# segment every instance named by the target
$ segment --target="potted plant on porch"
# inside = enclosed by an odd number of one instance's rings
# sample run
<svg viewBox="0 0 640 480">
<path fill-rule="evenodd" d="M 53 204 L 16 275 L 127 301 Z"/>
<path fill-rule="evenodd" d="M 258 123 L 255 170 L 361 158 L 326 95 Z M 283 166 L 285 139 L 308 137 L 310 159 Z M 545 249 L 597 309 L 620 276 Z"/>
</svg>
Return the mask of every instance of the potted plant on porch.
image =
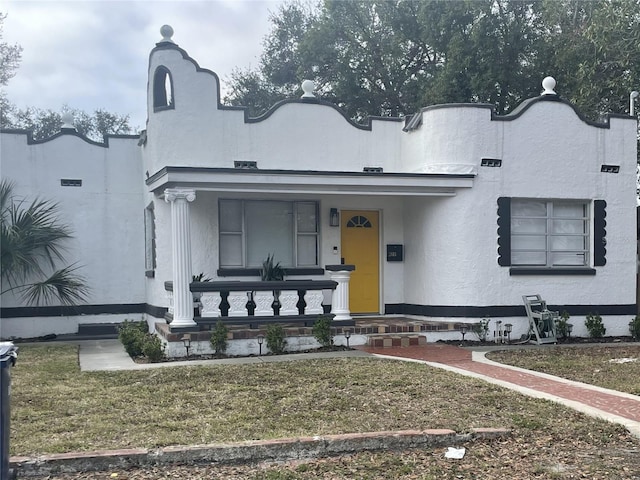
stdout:
<svg viewBox="0 0 640 480">
<path fill-rule="evenodd" d="M 281 267 L 280 262 L 274 263 L 274 254 L 269 254 L 264 262 L 263 261 L 261 272 L 261 281 L 282 281 L 284 278 L 285 272 L 283 268 Z M 279 298 L 280 294 L 280 290 L 274 290 L 274 301 L 272 305 L 274 309 L 274 314 L 279 315 L 280 305 Z"/>
<path fill-rule="evenodd" d="M 283 281 L 285 273 L 284 269 L 280 266 L 280 262 L 274 263 L 274 254 L 269 254 L 264 262 L 263 261 L 261 272 L 261 281 Z"/>
</svg>

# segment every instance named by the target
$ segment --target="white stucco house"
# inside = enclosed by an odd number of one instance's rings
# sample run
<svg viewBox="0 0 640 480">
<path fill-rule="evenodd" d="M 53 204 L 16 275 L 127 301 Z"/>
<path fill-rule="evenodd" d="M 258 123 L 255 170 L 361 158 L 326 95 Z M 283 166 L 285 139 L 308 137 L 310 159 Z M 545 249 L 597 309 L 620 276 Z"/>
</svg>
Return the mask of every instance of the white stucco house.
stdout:
<svg viewBox="0 0 640 480">
<path fill-rule="evenodd" d="M 232 315 L 236 298 L 247 298 L 240 283 L 259 280 L 259 269 L 269 253 L 286 269 L 286 280 L 317 281 L 323 296 L 306 302 L 327 311 L 335 295 L 330 280 L 340 273 L 350 272 L 347 315 L 410 315 L 461 322 L 490 318 L 514 323 L 514 335 L 528 328 L 521 296 L 536 293 L 574 318 L 574 335 L 586 334 L 581 318 L 590 312 L 602 315 L 609 335 L 627 335 L 629 320 L 636 315 L 636 119 L 612 114 L 600 123 L 589 122 L 556 92 L 555 80 L 546 77 L 541 96 L 527 100 L 509 115 L 499 116 L 485 104 L 452 104 L 427 107 L 408 118 L 372 118 L 365 124 L 354 124 L 337 107 L 314 96 L 312 82 L 303 83 L 303 97 L 280 102 L 259 118 L 250 118 L 244 108 L 221 105 L 219 77 L 203 68 L 172 40 L 172 29 L 163 27 L 163 37 L 149 55 L 147 129 L 138 136 L 109 136 L 100 144 L 82 137 L 69 124 L 52 138 L 36 141 L 25 131 L 2 131 L 0 147 L 1 175 L 14 181 L 19 194 L 57 200 L 76 236 L 70 244 L 69 261 L 79 263 L 92 291 L 87 304 L 74 307 L 50 306 L 28 307 L 9 295 L 2 296 L 0 337 L 8 338 L 79 332 L 83 324 L 119 322 L 126 318 L 144 318 L 152 325 L 168 317 L 176 331 L 195 326 L 190 276 L 202 272 L 231 294 L 225 299 L 205 288 L 202 317 Z"/>
</svg>

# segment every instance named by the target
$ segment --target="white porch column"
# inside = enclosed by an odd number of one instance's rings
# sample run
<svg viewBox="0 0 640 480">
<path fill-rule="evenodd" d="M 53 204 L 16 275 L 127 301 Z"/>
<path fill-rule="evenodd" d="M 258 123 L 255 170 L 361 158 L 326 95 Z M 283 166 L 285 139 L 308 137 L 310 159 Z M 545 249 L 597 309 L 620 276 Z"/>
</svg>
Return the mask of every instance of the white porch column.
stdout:
<svg viewBox="0 0 640 480">
<path fill-rule="evenodd" d="M 352 318 L 349 307 L 349 284 L 351 273 L 355 269 L 355 265 L 328 265 L 324 268 L 329 271 L 331 280 L 336 281 L 338 284 L 332 294 L 332 304 L 331 313 L 334 314 L 334 321 L 351 320 Z"/>
<path fill-rule="evenodd" d="M 197 325 L 193 319 L 193 298 L 189 288 L 192 278 L 191 255 L 190 218 L 189 203 L 195 200 L 195 190 L 189 189 L 170 188 L 164 190 L 165 200 L 171 204 L 173 273 L 173 319 L 171 323 L 171 327 L 188 327 Z"/>
</svg>

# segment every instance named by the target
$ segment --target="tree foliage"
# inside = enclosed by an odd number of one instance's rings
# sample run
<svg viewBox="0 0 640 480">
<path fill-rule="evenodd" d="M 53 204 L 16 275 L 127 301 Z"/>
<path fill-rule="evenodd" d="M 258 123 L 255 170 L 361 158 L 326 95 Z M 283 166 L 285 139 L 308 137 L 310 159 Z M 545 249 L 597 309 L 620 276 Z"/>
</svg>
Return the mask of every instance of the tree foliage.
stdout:
<svg viewBox="0 0 640 480">
<path fill-rule="evenodd" d="M 539 94 L 542 77 L 552 74 L 558 82 L 559 91 L 592 120 L 607 112 L 623 113 L 627 111 L 629 92 L 640 85 L 640 0 L 422 0 L 387 0 L 353 1 L 325 0 L 313 6 L 296 1 L 284 5 L 271 17 L 272 29 L 264 41 L 264 50 L 257 70 L 234 71 L 227 101 L 235 105 L 246 105 L 257 115 L 277 101 L 297 94 L 302 79 L 311 78 L 316 82 L 318 95 L 344 109 L 350 117 L 360 120 L 370 115 L 408 115 L 429 104 L 455 102 L 491 103 L 499 114 L 507 113 L 524 99 Z"/>
<path fill-rule="evenodd" d="M 0 125 L 4 128 L 9 128 L 30 130 L 35 139 L 45 139 L 59 132 L 63 124 L 62 116 L 66 113 L 70 113 L 73 118 L 73 125 L 78 133 L 97 141 L 102 141 L 106 135 L 115 134 L 130 134 L 132 130 L 129 124 L 129 115 L 122 115 L 111 113 L 103 109 L 97 109 L 91 114 L 79 109 L 72 109 L 65 105 L 59 113 L 50 109 L 41 109 L 33 107 L 29 107 L 23 110 L 13 107 L 8 114 L 6 124 Z"/>
<path fill-rule="evenodd" d="M 84 301 L 88 291 L 84 278 L 77 274 L 77 266 L 73 265 L 58 268 L 57 264 L 64 261 L 64 244 L 71 236 L 70 228 L 58 220 L 59 209 L 57 204 L 50 201 L 38 199 L 29 202 L 14 195 L 12 183 L 3 179 L 0 183 L 0 262 L 2 283 L 0 294 L 11 292 L 20 294 L 27 304 L 46 304 L 56 300 L 63 304 L 72 305 Z"/>
<path fill-rule="evenodd" d="M 23 48 L 20 45 L 16 44 L 11 45 L 3 41 L 3 29 L 4 21 L 7 16 L 8 15 L 0 13 L 0 85 L 5 86 L 7 85 L 9 80 L 15 75 L 20 63 Z"/>
<path fill-rule="evenodd" d="M 127 134 L 133 132 L 129 123 L 130 115 L 122 115 L 109 112 L 104 109 L 97 109 L 91 114 L 79 109 L 74 109 L 64 105 L 60 112 L 32 107 L 20 109 L 9 100 L 5 92 L 0 91 L 0 128 L 9 129 L 20 129 L 31 130 L 34 139 L 42 139 L 50 137 L 59 132 L 63 124 L 62 117 L 63 113 L 70 113 L 74 119 L 74 126 L 79 133 L 97 141 L 102 141 L 105 135 L 114 134 Z M 17 44 L 12 45 L 3 41 L 3 24 L 8 15 L 0 13 L 0 86 L 6 86 L 11 78 L 15 76 L 20 65 L 23 48 Z"/>
</svg>

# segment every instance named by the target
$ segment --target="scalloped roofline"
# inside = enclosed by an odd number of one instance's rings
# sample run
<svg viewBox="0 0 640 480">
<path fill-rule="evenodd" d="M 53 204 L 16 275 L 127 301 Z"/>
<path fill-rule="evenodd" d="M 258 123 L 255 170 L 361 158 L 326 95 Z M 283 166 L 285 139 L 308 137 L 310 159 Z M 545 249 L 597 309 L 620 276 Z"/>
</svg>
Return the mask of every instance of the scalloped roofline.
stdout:
<svg viewBox="0 0 640 480">
<path fill-rule="evenodd" d="M 63 136 L 71 135 L 77 137 L 91 145 L 109 149 L 109 138 L 120 139 L 130 139 L 135 140 L 139 139 L 140 134 L 110 134 L 103 136 L 103 141 L 101 142 L 93 140 L 73 129 L 68 128 L 64 128 L 55 134 L 49 137 L 41 139 L 33 139 L 33 130 L 29 129 L 0 129 L 0 133 L 7 134 L 26 135 L 28 145 L 34 145 L 47 143 Z"/>
<path fill-rule="evenodd" d="M 574 104 L 563 98 L 557 95 L 551 95 L 547 94 L 527 99 L 522 102 L 512 111 L 504 115 L 499 115 L 495 112 L 495 108 L 492 104 L 482 103 L 456 103 L 435 105 L 424 107 L 408 121 L 403 131 L 407 132 L 417 129 L 421 124 L 422 114 L 429 111 L 447 108 L 474 108 L 489 109 L 491 112 L 491 121 L 511 121 L 516 119 L 523 115 L 531 106 L 537 103 L 548 101 L 561 103 L 570 107 L 581 121 L 592 127 L 610 129 L 610 118 L 637 120 L 632 116 L 623 114 L 611 113 L 605 115 L 605 121 L 600 122 L 589 120 L 580 112 Z"/>
<path fill-rule="evenodd" d="M 154 52 L 161 50 L 175 50 L 179 52 L 184 59 L 192 63 L 198 73 L 205 73 L 213 76 L 216 81 L 216 97 L 217 109 L 222 110 L 243 111 L 244 115 L 244 123 L 258 123 L 268 119 L 272 115 L 280 108 L 289 104 L 314 104 L 332 108 L 336 111 L 351 125 L 356 128 L 363 130 L 372 130 L 372 121 L 376 120 L 383 121 L 402 122 L 404 118 L 396 117 L 368 116 L 365 123 L 358 123 L 349 118 L 343 110 L 333 103 L 317 98 L 285 99 L 277 102 L 264 113 L 256 117 L 249 116 L 249 108 L 245 106 L 231 106 L 222 104 L 220 98 L 220 78 L 214 71 L 201 67 L 196 60 L 191 57 L 186 51 L 174 43 L 170 42 L 159 42 L 151 51 L 149 55 L 149 69 L 151 65 L 151 58 Z M 147 91 L 148 91 L 151 76 L 148 76 Z"/>
</svg>

